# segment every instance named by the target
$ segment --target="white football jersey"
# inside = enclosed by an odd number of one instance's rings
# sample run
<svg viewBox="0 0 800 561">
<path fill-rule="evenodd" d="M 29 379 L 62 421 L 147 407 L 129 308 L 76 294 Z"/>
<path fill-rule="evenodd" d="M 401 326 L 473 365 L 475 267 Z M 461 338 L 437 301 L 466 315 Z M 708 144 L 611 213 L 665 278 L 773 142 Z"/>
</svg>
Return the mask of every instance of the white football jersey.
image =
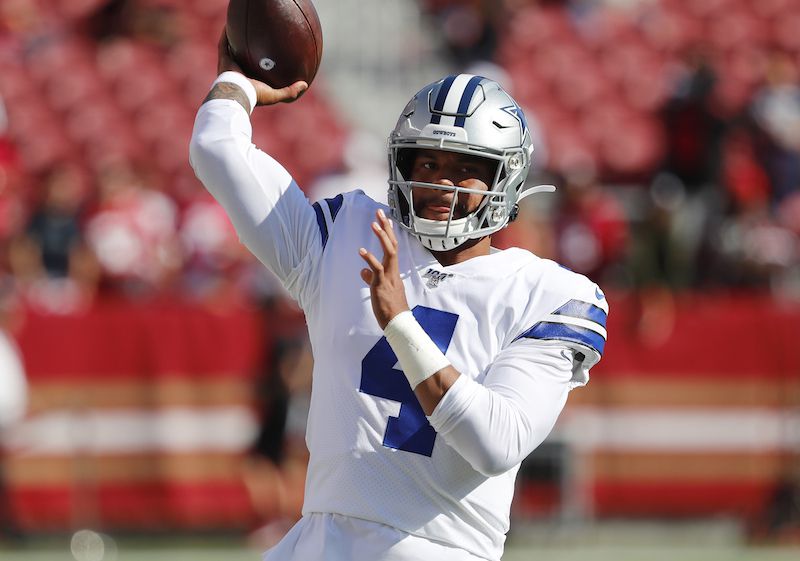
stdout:
<svg viewBox="0 0 800 561">
<path fill-rule="evenodd" d="M 333 513 L 378 523 L 488 560 L 501 558 L 518 465 L 550 432 L 571 388 L 587 383 L 589 370 L 601 357 L 606 337 L 607 300 L 597 286 L 584 277 L 518 248 L 495 252 L 444 268 L 417 239 L 398 227 L 399 265 L 409 305 L 416 319 L 461 375 L 430 417 L 425 416 L 373 314 L 369 290 L 358 274 L 365 264 L 358 252 L 362 246 L 381 258 L 382 249 L 370 226 L 380 205 L 358 190 L 310 204 L 284 168 L 250 144 L 250 123 L 246 112 L 233 101 L 215 100 L 202 105 L 194 129 L 191 157 L 196 173 L 229 214 L 243 242 L 280 280 L 305 311 L 315 361 L 307 440 L 310 456 L 303 513 Z"/>
</svg>

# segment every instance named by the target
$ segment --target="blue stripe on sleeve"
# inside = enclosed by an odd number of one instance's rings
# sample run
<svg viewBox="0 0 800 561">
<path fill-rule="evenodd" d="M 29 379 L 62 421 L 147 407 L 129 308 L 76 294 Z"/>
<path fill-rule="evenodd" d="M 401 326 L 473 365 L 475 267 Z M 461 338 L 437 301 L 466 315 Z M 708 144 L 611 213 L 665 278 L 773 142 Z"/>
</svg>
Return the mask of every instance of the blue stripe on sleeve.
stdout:
<svg viewBox="0 0 800 561">
<path fill-rule="evenodd" d="M 328 205 L 330 212 L 332 222 L 335 221 L 337 215 L 343 204 L 343 194 L 340 194 L 333 198 L 328 199 L 324 199 Z"/>
<path fill-rule="evenodd" d="M 459 116 L 455 120 L 455 126 L 464 127 L 466 119 L 466 114 L 475 92 L 479 84 L 484 78 L 480 76 L 475 76 L 470 79 L 466 86 L 461 98 L 457 112 Z"/>
<path fill-rule="evenodd" d="M 326 245 L 328 240 L 328 230 L 324 214 L 319 202 L 315 202 L 313 205 L 314 210 L 316 214 L 317 223 L 320 231 L 321 238 L 323 249 Z"/>
<path fill-rule="evenodd" d="M 571 300 L 556 310 L 552 315 L 561 315 L 593 321 L 605 328 L 606 326 L 607 315 L 604 310 L 590 303 L 577 300 Z"/>
<path fill-rule="evenodd" d="M 589 329 L 577 326 L 565 324 L 546 322 L 539 322 L 528 331 L 522 334 L 519 338 L 526 338 L 546 340 L 561 340 L 580 344 L 594 349 L 597 353 L 602 355 L 606 341 L 601 335 Z"/>
</svg>

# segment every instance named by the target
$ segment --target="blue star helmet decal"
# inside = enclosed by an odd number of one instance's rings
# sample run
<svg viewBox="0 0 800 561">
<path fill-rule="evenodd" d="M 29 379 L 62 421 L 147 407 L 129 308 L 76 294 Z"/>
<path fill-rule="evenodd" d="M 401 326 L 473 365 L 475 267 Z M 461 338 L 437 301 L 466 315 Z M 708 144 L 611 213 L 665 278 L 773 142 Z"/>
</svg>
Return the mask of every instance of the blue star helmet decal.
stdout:
<svg viewBox="0 0 800 561">
<path fill-rule="evenodd" d="M 503 111 L 511 115 L 517 119 L 521 123 L 523 136 L 528 129 L 527 122 L 523 110 L 517 105 L 509 105 L 501 108 Z"/>
</svg>

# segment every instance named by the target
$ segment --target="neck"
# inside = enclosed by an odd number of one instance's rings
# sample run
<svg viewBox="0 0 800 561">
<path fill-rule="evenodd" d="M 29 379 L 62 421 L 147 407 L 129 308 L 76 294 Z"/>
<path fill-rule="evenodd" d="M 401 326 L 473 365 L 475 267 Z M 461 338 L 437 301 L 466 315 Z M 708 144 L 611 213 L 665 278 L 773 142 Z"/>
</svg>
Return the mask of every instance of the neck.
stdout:
<svg viewBox="0 0 800 561">
<path fill-rule="evenodd" d="M 463 262 L 475 257 L 487 255 L 490 253 L 491 241 L 491 236 L 486 236 L 482 238 L 469 240 L 463 244 L 453 249 L 446 251 L 432 251 L 433 255 L 442 266 L 448 266 Z"/>
</svg>

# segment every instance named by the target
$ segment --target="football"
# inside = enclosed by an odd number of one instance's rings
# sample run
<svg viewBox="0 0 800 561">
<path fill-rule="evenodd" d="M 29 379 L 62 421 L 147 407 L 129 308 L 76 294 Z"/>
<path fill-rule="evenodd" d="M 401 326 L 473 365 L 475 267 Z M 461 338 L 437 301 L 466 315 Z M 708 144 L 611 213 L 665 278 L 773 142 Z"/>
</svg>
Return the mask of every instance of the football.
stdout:
<svg viewBox="0 0 800 561">
<path fill-rule="evenodd" d="M 284 87 L 302 79 L 310 85 L 318 70 L 322 54 L 322 34 L 320 22 L 315 8 L 310 0 L 230 0 L 227 11 L 226 32 L 232 55 L 245 74 L 252 78 L 266 83 L 275 88 Z"/>
</svg>

